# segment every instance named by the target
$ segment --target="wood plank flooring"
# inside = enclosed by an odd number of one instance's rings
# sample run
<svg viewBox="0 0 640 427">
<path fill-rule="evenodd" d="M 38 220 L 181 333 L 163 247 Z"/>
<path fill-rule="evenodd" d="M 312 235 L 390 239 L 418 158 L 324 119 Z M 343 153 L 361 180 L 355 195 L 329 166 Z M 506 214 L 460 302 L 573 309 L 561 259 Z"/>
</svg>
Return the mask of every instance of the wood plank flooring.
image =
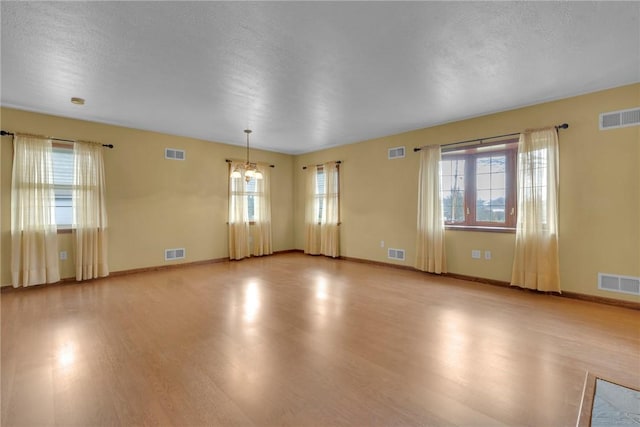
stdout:
<svg viewBox="0 0 640 427">
<path fill-rule="evenodd" d="M 1 293 L 1 426 L 202 425 L 368 425 L 487 425 L 574 426 L 577 420 L 586 371 L 640 388 L 640 313 L 634 310 L 439 277 L 417 272 L 293 253 L 248 260 L 129 275 L 88 282 Z"/>
</svg>

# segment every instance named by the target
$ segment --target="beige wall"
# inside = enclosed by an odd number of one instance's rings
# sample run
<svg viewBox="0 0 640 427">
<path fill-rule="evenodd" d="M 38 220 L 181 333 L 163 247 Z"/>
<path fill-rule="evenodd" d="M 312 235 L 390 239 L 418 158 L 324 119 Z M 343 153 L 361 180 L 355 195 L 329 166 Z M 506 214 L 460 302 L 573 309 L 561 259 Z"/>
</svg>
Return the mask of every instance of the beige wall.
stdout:
<svg viewBox="0 0 640 427">
<path fill-rule="evenodd" d="M 111 272 L 164 265 L 164 248 L 186 247 L 186 262 L 223 258 L 228 256 L 227 241 L 227 165 L 224 158 L 244 158 L 245 150 L 241 147 L 107 125 L 2 108 L 1 124 L 3 129 L 74 139 L 84 139 L 115 144 L 115 150 L 105 150 L 105 169 L 107 184 L 107 200 L 109 223 L 109 264 Z M 252 149 L 252 160 L 268 162 L 277 165 L 272 171 L 273 246 L 275 251 L 293 248 L 292 210 L 292 156 Z M 2 142 L 1 151 L 2 204 L 1 209 L 1 268 L 0 275 L 3 285 L 10 283 L 10 190 L 12 154 L 10 139 L 5 137 Z M 186 161 L 164 160 L 164 147 L 186 149 Z M 73 257 L 66 261 L 61 261 L 61 273 L 63 277 L 74 276 Z M 60 235 L 60 248 L 72 254 L 70 234 Z"/>
<path fill-rule="evenodd" d="M 640 106 L 640 83 L 581 96 L 371 140 L 298 156 L 256 151 L 255 159 L 277 164 L 273 174 L 273 233 L 275 250 L 302 249 L 304 206 L 302 165 L 342 159 L 342 216 L 341 255 L 387 263 L 387 247 L 406 249 L 406 261 L 398 264 L 413 266 L 415 257 L 418 158 L 411 148 L 427 144 L 439 144 L 568 122 L 571 128 L 560 132 L 560 256 L 562 288 L 567 291 L 635 301 L 640 298 L 597 290 L 597 273 L 602 272 L 640 277 L 640 127 L 603 131 L 598 130 L 598 113 Z M 105 152 L 110 226 L 109 267 L 114 271 L 164 265 L 163 248 L 187 247 L 187 262 L 227 257 L 226 217 L 227 183 L 225 157 L 243 158 L 244 152 L 240 147 L 2 108 L 1 124 L 4 129 L 113 143 L 117 148 Z M 510 279 L 514 234 L 460 231 L 448 231 L 446 236 L 449 271 L 458 274 L 506 281 Z M 0 214 L 1 232 L 0 277 L 3 285 L 9 283 L 11 143 L 4 138 L 0 150 L 1 203 Z M 187 162 L 165 161 L 163 156 L 164 147 L 187 149 Z M 404 145 L 408 156 L 399 160 L 387 161 L 387 148 Z M 492 260 L 473 260 L 470 255 L 472 249 L 492 251 Z M 64 276 L 73 276 L 73 264 L 69 261 L 61 265 Z M 69 235 L 62 235 L 61 248 L 72 251 Z"/>
<path fill-rule="evenodd" d="M 598 129 L 598 113 L 640 106 L 640 84 L 609 90 L 376 139 L 295 157 L 295 248 L 303 248 L 304 201 L 301 166 L 332 160 L 342 160 L 342 218 L 341 255 L 387 263 L 386 252 L 388 247 L 406 249 L 406 261 L 395 263 L 413 266 L 415 262 L 418 156 L 411 150 L 420 145 L 445 143 L 513 132 L 567 122 L 570 129 L 560 131 L 560 263 L 562 288 L 567 291 L 635 301 L 640 301 L 637 297 L 597 290 L 597 273 L 602 272 L 640 277 L 640 126 L 604 131 Z M 460 231 L 446 231 L 446 241 L 449 272 L 503 281 L 510 281 L 515 234 Z M 387 148 L 405 145 L 408 156 L 399 160 L 387 160 Z M 471 249 L 492 251 L 492 260 L 471 259 Z"/>
</svg>

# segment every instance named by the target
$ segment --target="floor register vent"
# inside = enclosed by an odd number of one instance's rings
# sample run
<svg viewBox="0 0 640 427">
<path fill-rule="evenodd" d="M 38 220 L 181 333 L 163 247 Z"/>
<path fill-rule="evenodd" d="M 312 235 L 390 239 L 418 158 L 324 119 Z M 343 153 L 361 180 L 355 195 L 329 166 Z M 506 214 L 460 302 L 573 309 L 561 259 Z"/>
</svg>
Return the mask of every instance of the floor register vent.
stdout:
<svg viewBox="0 0 640 427">
<path fill-rule="evenodd" d="M 173 249 L 165 249 L 165 261 L 176 260 L 181 259 L 185 259 L 185 249 L 183 248 L 177 248 Z"/>
<path fill-rule="evenodd" d="M 598 273 L 598 288 L 603 290 L 635 295 L 640 295 L 640 278 L 636 277 L 624 276 L 602 273 Z"/>
<path fill-rule="evenodd" d="M 611 112 L 601 113 L 599 117 L 599 122 L 600 130 L 605 130 L 640 125 L 640 107 L 636 108 L 616 111 Z"/>
<path fill-rule="evenodd" d="M 403 249 L 398 249 L 388 248 L 388 258 L 390 259 L 401 260 L 405 260 L 405 250 Z"/>
</svg>

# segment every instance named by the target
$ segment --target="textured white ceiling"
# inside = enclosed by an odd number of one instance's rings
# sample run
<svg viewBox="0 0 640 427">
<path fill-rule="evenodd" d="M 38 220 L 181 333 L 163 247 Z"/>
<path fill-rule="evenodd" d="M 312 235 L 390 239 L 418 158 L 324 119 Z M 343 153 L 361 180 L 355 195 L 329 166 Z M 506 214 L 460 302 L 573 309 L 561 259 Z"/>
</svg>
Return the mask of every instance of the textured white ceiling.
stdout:
<svg viewBox="0 0 640 427">
<path fill-rule="evenodd" d="M 640 2 L 19 2 L 1 1 L 1 103 L 16 108 L 234 144 L 245 143 L 243 128 L 252 128 L 251 146 L 287 153 L 307 152 L 640 81 Z M 69 103 L 71 96 L 87 98 L 85 107 Z"/>
</svg>

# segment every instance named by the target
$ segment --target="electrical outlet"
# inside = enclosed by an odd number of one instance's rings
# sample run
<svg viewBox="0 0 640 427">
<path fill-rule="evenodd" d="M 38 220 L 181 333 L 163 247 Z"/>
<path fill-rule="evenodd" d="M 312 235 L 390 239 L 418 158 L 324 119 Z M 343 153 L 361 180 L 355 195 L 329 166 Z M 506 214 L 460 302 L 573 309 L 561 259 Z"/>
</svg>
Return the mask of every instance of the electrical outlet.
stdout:
<svg viewBox="0 0 640 427">
<path fill-rule="evenodd" d="M 65 251 L 60 251 L 59 256 L 60 260 L 67 260 L 67 252 Z"/>
<path fill-rule="evenodd" d="M 488 251 L 488 250 L 484 252 L 484 256 L 485 260 L 491 260 L 492 254 L 491 256 L 491 251 Z"/>
<path fill-rule="evenodd" d="M 382 248 L 386 247 L 385 246 L 384 240 L 381 240 L 380 243 L 380 247 Z"/>
<path fill-rule="evenodd" d="M 481 257 L 481 251 L 479 250 L 472 250 L 471 253 L 471 257 L 474 259 L 480 259 Z"/>
</svg>

